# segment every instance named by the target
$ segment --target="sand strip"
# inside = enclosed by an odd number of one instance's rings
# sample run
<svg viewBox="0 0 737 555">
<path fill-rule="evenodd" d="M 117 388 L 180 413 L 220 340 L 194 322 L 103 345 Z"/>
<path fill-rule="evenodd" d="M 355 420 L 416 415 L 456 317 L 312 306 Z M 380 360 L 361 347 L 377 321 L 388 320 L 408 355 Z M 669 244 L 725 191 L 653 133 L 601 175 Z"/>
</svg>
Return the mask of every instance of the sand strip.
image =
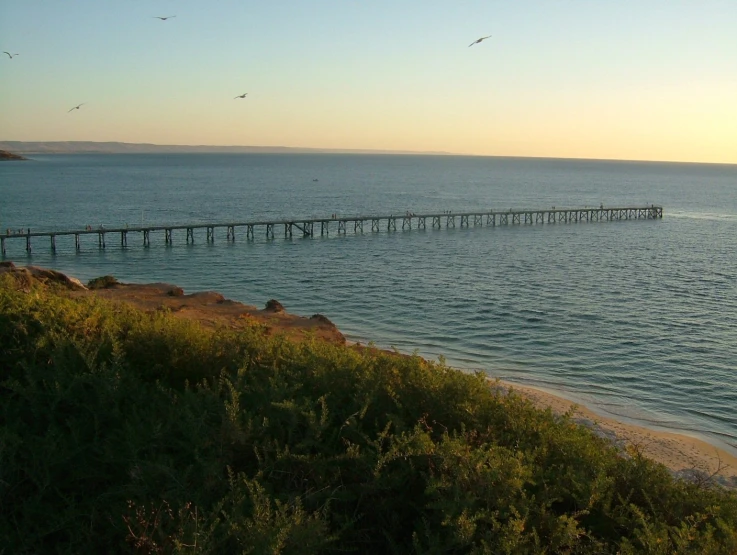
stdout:
<svg viewBox="0 0 737 555">
<path fill-rule="evenodd" d="M 554 394 L 528 386 L 504 382 L 499 382 L 502 387 L 510 389 L 531 400 L 536 407 L 544 409 L 549 408 L 556 414 L 562 414 L 570 410 L 572 406 L 576 407 L 574 420 L 592 429 L 599 435 L 608 439 L 621 448 L 632 446 L 639 448 L 640 452 L 649 458 L 663 464 L 676 474 L 693 479 L 705 479 L 711 476 L 713 481 L 727 487 L 737 488 L 737 458 L 728 452 L 703 440 L 682 434 L 651 429 L 600 415 L 586 407 Z"/>
</svg>

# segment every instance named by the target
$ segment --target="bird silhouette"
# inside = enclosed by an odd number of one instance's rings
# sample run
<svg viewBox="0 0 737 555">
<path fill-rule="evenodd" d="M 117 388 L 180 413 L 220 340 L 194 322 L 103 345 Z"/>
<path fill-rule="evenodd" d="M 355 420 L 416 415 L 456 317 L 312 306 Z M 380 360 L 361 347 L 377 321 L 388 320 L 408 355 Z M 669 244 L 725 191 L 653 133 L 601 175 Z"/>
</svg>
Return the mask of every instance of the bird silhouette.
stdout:
<svg viewBox="0 0 737 555">
<path fill-rule="evenodd" d="M 155 18 L 165 21 L 172 18 L 176 17 L 176 15 L 172 15 L 174 16 L 164 16 L 166 17 L 158 16 L 153 16 L 153 18 Z"/>
<path fill-rule="evenodd" d="M 10 52 L 4 51 L 4 53 L 8 55 L 11 60 L 14 56 L 16 56 L 20 55 L 17 53 L 11 54 Z"/>
<path fill-rule="evenodd" d="M 470 47 L 474 45 L 482 42 L 482 41 L 487 39 L 491 37 L 491 35 L 488 36 L 480 38 L 471 43 L 469 46 Z"/>
<path fill-rule="evenodd" d="M 74 107 L 69 110 L 68 109 L 68 113 L 76 109 L 77 110 L 79 110 L 81 106 L 85 104 L 86 103 L 82 103 Z"/>
<path fill-rule="evenodd" d="M 241 95 L 237 95 L 239 96 L 234 97 L 234 99 L 243 98 L 245 98 L 246 97 L 248 93 L 244 93 Z"/>
</svg>

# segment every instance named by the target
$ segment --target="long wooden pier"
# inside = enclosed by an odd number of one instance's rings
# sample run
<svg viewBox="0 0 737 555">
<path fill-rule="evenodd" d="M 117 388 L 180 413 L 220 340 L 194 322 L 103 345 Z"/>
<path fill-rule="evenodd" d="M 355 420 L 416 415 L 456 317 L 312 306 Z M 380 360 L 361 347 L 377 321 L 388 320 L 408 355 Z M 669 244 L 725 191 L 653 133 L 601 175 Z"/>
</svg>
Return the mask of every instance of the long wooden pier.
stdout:
<svg viewBox="0 0 737 555">
<path fill-rule="evenodd" d="M 407 212 L 403 214 L 339 216 L 335 215 L 327 218 L 308 218 L 267 221 L 204 223 L 181 225 L 157 225 L 134 227 L 85 229 L 32 232 L 29 228 L 25 232 L 7 233 L 0 235 L 2 256 L 6 256 L 6 241 L 25 241 L 26 253 L 32 253 L 32 239 L 45 238 L 52 252 L 56 252 L 56 237 L 74 236 L 75 251 L 81 250 L 82 240 L 90 236 L 96 240 L 98 248 L 105 249 L 111 242 L 111 238 L 123 248 L 128 247 L 129 234 L 139 234 L 138 243 L 145 247 L 151 246 L 151 234 L 160 234 L 166 247 L 173 245 L 175 231 L 185 231 L 185 243 L 195 243 L 195 231 L 204 231 L 207 243 L 215 242 L 215 230 L 224 230 L 226 241 L 234 242 L 237 234 L 243 234 L 248 241 L 263 233 L 267 239 L 274 239 L 283 230 L 285 239 L 295 236 L 309 237 L 329 235 L 331 231 L 340 235 L 349 233 L 358 234 L 368 231 L 375 233 L 383 231 L 392 232 L 400 230 L 453 228 L 458 227 L 523 225 L 618 221 L 640 219 L 662 219 L 663 207 L 652 205 L 641 207 L 595 207 L 530 210 L 487 211 L 454 213 L 450 211 L 422 214 Z"/>
</svg>

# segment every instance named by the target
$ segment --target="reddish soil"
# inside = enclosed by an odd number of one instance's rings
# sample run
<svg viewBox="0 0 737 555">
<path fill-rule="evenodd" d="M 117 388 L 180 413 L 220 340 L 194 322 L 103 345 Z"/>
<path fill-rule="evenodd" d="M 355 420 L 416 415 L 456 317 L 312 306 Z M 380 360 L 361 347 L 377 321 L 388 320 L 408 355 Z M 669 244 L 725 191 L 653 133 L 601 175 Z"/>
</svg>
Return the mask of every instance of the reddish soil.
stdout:
<svg viewBox="0 0 737 555">
<path fill-rule="evenodd" d="M 136 284 L 113 283 L 107 287 L 96 289 L 87 289 L 77 280 L 59 272 L 35 267 L 17 267 L 10 262 L 0 263 L 0 273 L 9 272 L 24 279 L 34 279 L 43 283 L 56 283 L 66 287 L 71 297 L 95 296 L 117 302 L 123 302 L 145 311 L 169 310 L 174 316 L 198 321 L 209 327 L 225 326 L 234 327 L 250 322 L 254 322 L 265 325 L 268 334 L 282 333 L 291 339 L 299 340 L 311 337 L 345 345 L 345 337 L 329 319 L 319 313 L 309 318 L 287 313 L 279 302 L 272 299 L 266 303 L 266 308 L 261 309 L 224 298 L 221 294 L 214 292 L 199 292 L 186 295 L 180 287 L 164 283 Z"/>
</svg>

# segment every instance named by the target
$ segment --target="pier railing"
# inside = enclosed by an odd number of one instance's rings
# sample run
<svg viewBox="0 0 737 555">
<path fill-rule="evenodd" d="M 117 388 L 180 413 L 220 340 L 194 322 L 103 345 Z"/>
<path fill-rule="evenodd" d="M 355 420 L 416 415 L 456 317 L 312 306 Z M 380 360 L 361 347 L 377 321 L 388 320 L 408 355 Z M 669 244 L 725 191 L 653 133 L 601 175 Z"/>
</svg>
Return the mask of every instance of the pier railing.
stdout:
<svg viewBox="0 0 737 555">
<path fill-rule="evenodd" d="M 595 207 L 524 210 L 464 212 L 457 213 L 450 211 L 420 214 L 413 213 L 374 215 L 334 215 L 330 217 L 187 224 L 181 225 L 155 225 L 109 228 L 104 227 L 55 231 L 35 231 L 27 230 L 13 233 L 8 230 L 0 236 L 2 256 L 6 256 L 6 241 L 25 241 L 25 248 L 28 253 L 32 253 L 32 239 L 43 238 L 48 240 L 52 252 L 56 252 L 56 237 L 74 236 L 75 251 L 81 250 L 82 239 L 92 235 L 100 249 L 106 248 L 112 237 L 119 238 L 120 247 L 127 248 L 130 234 L 139 234 L 139 244 L 145 247 L 151 246 L 151 234 L 159 234 L 165 245 L 170 246 L 174 243 L 174 231 L 185 231 L 185 243 L 195 243 L 195 231 L 204 232 L 206 242 L 215 242 L 215 230 L 224 230 L 226 241 L 235 241 L 237 235 L 244 235 L 248 241 L 262 235 L 271 240 L 283 232 L 285 238 L 296 236 L 308 237 L 328 235 L 332 232 L 340 235 L 420 229 L 464 228 L 478 226 L 496 226 L 618 221 L 641 219 L 663 219 L 663 207 L 651 205 L 639 207 Z"/>
</svg>

